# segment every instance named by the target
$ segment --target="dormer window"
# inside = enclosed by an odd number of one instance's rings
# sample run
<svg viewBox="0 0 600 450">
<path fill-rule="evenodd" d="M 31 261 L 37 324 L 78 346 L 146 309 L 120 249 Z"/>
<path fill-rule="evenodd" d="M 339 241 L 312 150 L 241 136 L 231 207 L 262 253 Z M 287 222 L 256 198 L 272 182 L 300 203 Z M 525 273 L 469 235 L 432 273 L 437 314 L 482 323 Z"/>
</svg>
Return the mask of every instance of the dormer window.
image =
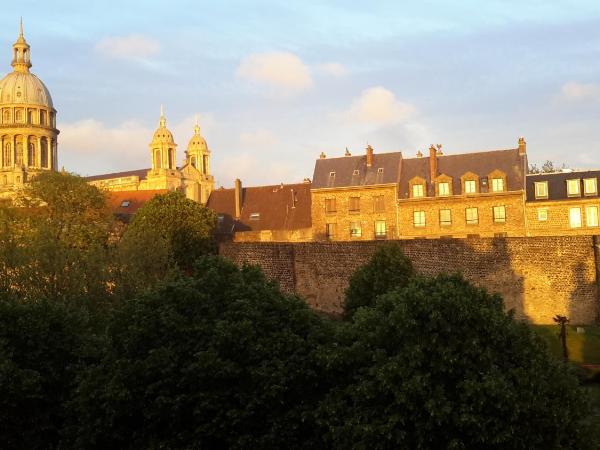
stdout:
<svg viewBox="0 0 600 450">
<path fill-rule="evenodd" d="M 353 172 L 353 176 L 358 176 L 359 174 L 359 170 L 354 170 Z"/>
<path fill-rule="evenodd" d="M 330 172 L 328 180 L 328 187 L 333 187 L 335 183 L 335 178 L 336 174 L 335 171 L 331 171 L 333 172 Z"/>
<path fill-rule="evenodd" d="M 465 190 L 465 194 L 473 194 L 477 193 L 476 185 L 476 181 L 474 180 L 465 180 L 464 185 Z"/>
<path fill-rule="evenodd" d="M 567 192 L 568 196 L 580 196 L 580 180 L 578 179 L 569 179 L 571 180 L 567 180 Z"/>
<path fill-rule="evenodd" d="M 414 184 L 412 187 L 412 197 L 415 198 L 420 198 L 424 196 L 424 185 L 422 184 Z"/>
<path fill-rule="evenodd" d="M 249 217 L 250 221 L 251 220 L 257 221 L 255 220 L 260 220 L 260 213 L 256 212 L 258 213 L 251 213 Z"/>
<path fill-rule="evenodd" d="M 504 190 L 504 179 L 502 178 L 492 178 L 492 184 L 491 182 L 492 188 L 492 192 L 503 192 Z"/>
<path fill-rule="evenodd" d="M 535 198 L 538 199 L 544 199 L 548 198 L 548 182 L 546 181 L 542 181 L 540 182 L 536 182 L 534 183 L 535 189 Z"/>
<path fill-rule="evenodd" d="M 439 182 L 438 185 L 438 196 L 449 196 L 450 194 L 450 190 L 449 183 L 447 182 Z"/>
<path fill-rule="evenodd" d="M 126 208 L 130 206 L 130 202 L 129 200 L 125 200 L 121 202 L 121 207 Z"/>
<path fill-rule="evenodd" d="M 597 179 L 595 178 L 586 178 L 588 179 L 584 179 L 584 194 L 587 195 L 597 195 Z"/>
<path fill-rule="evenodd" d="M 376 183 L 382 183 L 383 181 L 384 168 L 378 168 L 377 171 L 376 179 Z"/>
</svg>

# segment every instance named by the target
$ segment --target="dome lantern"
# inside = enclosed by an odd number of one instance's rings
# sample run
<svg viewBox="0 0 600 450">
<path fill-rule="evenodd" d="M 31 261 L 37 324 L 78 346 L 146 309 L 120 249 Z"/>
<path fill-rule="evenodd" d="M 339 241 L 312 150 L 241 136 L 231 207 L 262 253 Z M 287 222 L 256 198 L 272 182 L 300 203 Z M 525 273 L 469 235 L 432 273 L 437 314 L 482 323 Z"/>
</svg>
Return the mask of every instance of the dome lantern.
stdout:
<svg viewBox="0 0 600 450">
<path fill-rule="evenodd" d="M 22 17 L 21 19 L 20 26 L 20 32 L 19 36 L 17 40 L 13 45 L 13 59 L 11 64 L 16 72 L 29 72 L 29 69 L 32 65 L 30 61 L 30 47 L 24 38 Z"/>
</svg>

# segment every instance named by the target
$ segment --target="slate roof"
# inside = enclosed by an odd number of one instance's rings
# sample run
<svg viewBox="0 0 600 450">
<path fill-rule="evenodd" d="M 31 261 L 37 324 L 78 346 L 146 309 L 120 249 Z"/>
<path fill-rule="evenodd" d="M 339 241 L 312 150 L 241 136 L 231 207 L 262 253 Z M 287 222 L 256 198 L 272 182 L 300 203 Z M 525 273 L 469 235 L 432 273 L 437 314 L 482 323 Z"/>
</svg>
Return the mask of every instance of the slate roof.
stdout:
<svg viewBox="0 0 600 450">
<path fill-rule="evenodd" d="M 245 231 L 276 230 L 293 230 L 311 227 L 311 208 L 310 183 L 299 183 L 270 186 L 242 187 L 242 193 L 241 216 L 239 220 L 235 220 L 235 189 L 219 189 L 212 191 L 207 203 L 208 207 L 214 210 L 221 217 L 217 232 L 226 233 Z M 250 219 L 251 214 L 259 214 L 259 219 Z"/>
<path fill-rule="evenodd" d="M 122 191 L 108 192 L 108 204 L 110 205 L 112 212 L 126 222 L 128 222 L 141 206 L 156 196 L 170 192 L 167 190 L 138 190 L 134 191 Z"/>
<path fill-rule="evenodd" d="M 528 174 L 526 178 L 526 189 L 527 201 L 551 201 L 571 199 L 580 197 L 569 197 L 567 191 L 567 180 L 574 179 L 581 179 L 580 193 L 582 193 L 581 197 L 597 197 L 597 194 L 593 196 L 583 195 L 584 191 L 583 180 L 587 178 L 597 178 L 597 190 L 598 190 L 600 179 L 600 170 L 588 170 L 586 171 L 578 171 L 535 174 Z M 535 194 L 535 182 L 548 181 L 548 199 L 536 199 Z"/>
<path fill-rule="evenodd" d="M 492 172 L 497 169 L 507 174 L 507 191 L 523 190 L 527 164 L 526 155 L 519 155 L 518 149 L 508 149 L 469 153 L 442 155 L 437 157 L 437 175 L 445 174 L 453 178 L 453 194 L 458 195 L 462 194 L 461 176 L 468 172 L 473 172 L 481 178 L 486 177 Z M 430 176 L 429 157 L 424 155 L 420 158 L 411 158 L 403 159 L 399 187 L 399 198 L 409 198 L 409 180 L 417 176 L 423 178 L 430 185 L 431 181 Z"/>
<path fill-rule="evenodd" d="M 138 176 L 141 180 L 146 179 L 147 173 L 150 169 L 148 168 L 146 169 L 140 169 L 128 171 L 118 172 L 113 173 L 101 174 L 91 176 L 83 177 L 87 181 L 93 181 L 110 179 L 134 176 Z"/>
<path fill-rule="evenodd" d="M 393 152 L 391 153 L 374 153 L 372 166 L 367 168 L 366 159 L 366 155 L 354 156 L 347 156 L 335 158 L 325 158 L 316 160 L 312 184 L 312 189 L 376 185 L 377 184 L 397 183 L 399 174 L 402 157 L 401 152 Z M 335 172 L 335 176 L 332 181 L 330 177 L 330 172 Z M 383 168 L 383 173 L 377 171 Z"/>
</svg>

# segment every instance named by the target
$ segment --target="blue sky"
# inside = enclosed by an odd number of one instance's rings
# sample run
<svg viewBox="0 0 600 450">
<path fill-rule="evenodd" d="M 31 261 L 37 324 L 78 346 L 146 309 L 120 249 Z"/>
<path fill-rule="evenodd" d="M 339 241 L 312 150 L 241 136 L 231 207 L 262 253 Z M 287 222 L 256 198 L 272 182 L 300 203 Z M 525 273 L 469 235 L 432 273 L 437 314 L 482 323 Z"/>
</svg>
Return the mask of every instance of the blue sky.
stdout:
<svg viewBox="0 0 600 450">
<path fill-rule="evenodd" d="M 549 159 L 577 168 L 600 167 L 600 3 L 555 1 L 370 2 L 260 1 L 247 2 L 155 1 L 88 2 L 56 0 L 52 2 L 21 1 L 4 5 L 0 23 L 0 69 L 10 70 L 10 47 L 17 37 L 19 16 L 23 15 L 26 37 L 32 48 L 32 69 L 50 88 L 58 114 L 60 166 L 83 175 L 147 167 L 150 162 L 148 144 L 158 121 L 160 103 L 164 104 L 168 125 L 176 138 L 180 162 L 192 132 L 195 114 L 199 115 L 202 132 L 212 151 L 213 170 L 219 185 L 231 186 L 235 176 L 252 185 L 299 181 L 312 175 L 314 161 L 323 150 L 328 156 L 341 156 L 347 146 L 353 154 L 362 153 L 367 142 L 380 152 L 402 150 L 407 157 L 440 142 L 448 153 L 515 147 L 519 136 L 526 136 L 530 162 L 540 163 Z"/>
</svg>

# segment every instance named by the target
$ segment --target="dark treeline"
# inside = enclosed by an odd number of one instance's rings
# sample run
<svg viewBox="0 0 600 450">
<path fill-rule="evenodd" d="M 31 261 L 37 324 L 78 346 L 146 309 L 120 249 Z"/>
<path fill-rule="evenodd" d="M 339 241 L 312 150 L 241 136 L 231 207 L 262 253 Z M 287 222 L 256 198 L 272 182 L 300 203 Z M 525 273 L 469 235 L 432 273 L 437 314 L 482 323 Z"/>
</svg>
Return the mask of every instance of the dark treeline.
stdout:
<svg viewBox="0 0 600 450">
<path fill-rule="evenodd" d="M 0 207 L 0 448 L 7 449 L 281 449 L 341 449 L 594 448 L 587 400 L 568 366 L 552 357 L 530 329 L 503 311 L 501 299 L 469 284 L 460 275 L 418 276 L 397 245 L 382 245 L 369 263 L 354 273 L 347 291 L 345 318 L 336 320 L 314 313 L 301 298 L 284 294 L 255 267 L 239 268 L 215 255 L 211 234 L 216 219 L 211 212 L 175 193 L 157 197 L 142 208 L 125 231 L 111 218 L 103 194 L 77 177 L 65 174 L 50 174 L 39 178 L 19 200 L 29 208 Z"/>
</svg>

